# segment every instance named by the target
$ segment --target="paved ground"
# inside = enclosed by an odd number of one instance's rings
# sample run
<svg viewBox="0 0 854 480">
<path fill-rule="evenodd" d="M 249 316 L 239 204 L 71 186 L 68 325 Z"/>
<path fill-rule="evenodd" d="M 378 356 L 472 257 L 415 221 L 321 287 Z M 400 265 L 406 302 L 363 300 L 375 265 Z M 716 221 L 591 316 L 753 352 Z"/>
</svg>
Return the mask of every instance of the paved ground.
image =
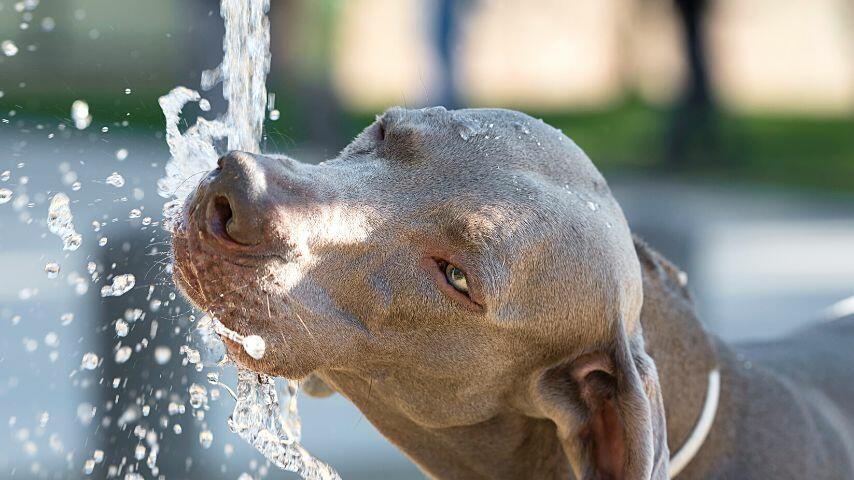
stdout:
<svg viewBox="0 0 854 480">
<path fill-rule="evenodd" d="M 729 340 L 771 337 L 782 334 L 808 322 L 819 320 L 828 306 L 854 294 L 854 197 L 789 191 L 739 184 L 669 182 L 651 179 L 617 179 L 610 182 L 635 231 L 646 238 L 688 273 L 689 285 L 694 293 L 703 319 L 711 330 Z"/>
<path fill-rule="evenodd" d="M 66 447 L 90 455 L 95 439 L 82 437 L 77 408 L 83 402 L 101 405 L 98 388 L 85 388 L 85 376 L 69 377 L 83 352 L 95 348 L 92 332 L 113 320 L 103 315 L 102 302 L 93 291 L 78 297 L 67 284 L 72 270 L 84 274 L 87 260 L 123 257 L 120 240 L 109 241 L 105 247 L 98 247 L 96 238 L 123 239 L 135 235 L 145 240 L 157 230 L 141 230 L 140 219 L 128 219 L 129 209 L 142 207 L 145 215 L 157 216 L 162 201 L 153 187 L 168 153 L 161 139 L 131 135 L 76 133 L 70 138 L 47 140 L 47 130 L 32 128 L 25 135 L 0 129 L 0 170 L 12 171 L 13 202 L 0 206 L 0 263 L 5 273 L 0 278 L 0 323 L 9 329 L 0 339 L 0 410 L 10 417 L 8 427 L 0 427 L 0 472 L 16 471 L 16 478 L 44 477 L 46 473 L 64 471 L 68 460 L 49 445 L 49 433 L 57 433 Z M 688 183 L 674 180 L 613 177 L 610 182 L 635 230 L 686 270 L 704 319 L 711 330 L 731 340 L 777 336 L 803 323 L 819 320 L 823 308 L 854 293 L 854 199 L 720 183 Z M 350 404 L 339 396 L 324 400 L 304 399 L 301 404 L 307 446 L 341 471 L 345 478 L 422 478 L 415 468 L 376 433 Z M 206 416 L 215 438 L 211 450 L 202 450 L 193 436 L 170 438 L 172 448 L 197 449 L 188 453 L 197 464 L 212 463 L 223 476 L 234 477 L 258 456 L 226 430 L 225 421 L 232 403 L 226 399 L 215 402 Z M 44 220 L 50 195 L 61 190 L 72 196 L 76 228 L 84 234 L 84 247 L 66 257 L 59 249 L 59 239 L 45 231 Z M 67 162 L 84 186 L 78 192 L 62 181 L 61 162 Z M 60 261 L 63 269 L 60 279 L 48 280 L 42 269 L 48 260 Z M 112 171 L 119 171 L 126 178 L 126 186 L 118 189 L 103 182 Z M 77 313 L 73 324 L 61 327 L 58 316 L 70 310 Z M 202 376 L 176 366 L 184 381 L 203 381 Z M 54 349 L 44 339 L 49 332 L 59 332 L 60 346 Z M 115 161 L 115 151 L 126 147 L 131 154 L 122 162 Z M 225 443 L 235 445 L 234 457 L 222 460 Z M 48 427 L 40 427 L 37 420 L 45 410 L 51 414 Z M 38 447 L 34 455 L 21 455 L 30 440 Z M 106 224 L 99 233 L 93 232 L 92 220 Z M 169 328 L 171 318 L 161 318 L 159 328 Z M 23 195 L 30 197 L 16 208 L 13 201 Z M 83 457 L 77 454 L 70 463 L 82 466 Z M 51 361 L 48 351 L 58 350 L 58 361 Z M 140 275 L 141 285 L 158 277 Z M 29 214 L 32 224 L 20 221 Z M 22 176 L 30 177 L 21 187 Z"/>
</svg>

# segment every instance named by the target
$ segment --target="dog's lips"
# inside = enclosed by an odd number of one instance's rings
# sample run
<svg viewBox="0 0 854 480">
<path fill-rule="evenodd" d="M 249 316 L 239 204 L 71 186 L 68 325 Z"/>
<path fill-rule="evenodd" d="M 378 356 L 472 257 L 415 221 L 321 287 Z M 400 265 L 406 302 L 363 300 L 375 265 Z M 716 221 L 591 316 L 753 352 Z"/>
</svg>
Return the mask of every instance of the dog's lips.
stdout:
<svg viewBox="0 0 854 480">
<path fill-rule="evenodd" d="M 177 281 L 181 286 L 185 296 L 199 309 L 215 317 L 226 327 L 242 335 L 259 334 L 265 338 L 264 331 L 252 332 L 252 326 L 259 323 L 256 319 L 248 317 L 240 309 L 245 298 L 231 296 L 229 292 L 239 291 L 251 294 L 252 289 L 243 290 L 235 286 L 255 284 L 263 275 L 263 268 L 272 260 L 268 258 L 236 255 L 222 252 L 212 251 L 208 243 L 201 240 L 198 235 L 189 234 L 185 232 L 173 232 L 173 247 L 175 251 Z M 265 371 L 269 360 L 255 360 L 246 353 L 240 343 L 230 339 L 223 335 L 218 335 L 225 345 L 230 358 L 256 371 Z M 212 264 L 217 270 L 211 273 Z"/>
<path fill-rule="evenodd" d="M 203 233 L 192 234 L 192 228 L 173 232 L 173 246 L 175 262 L 176 281 L 190 300 L 201 310 L 215 312 L 220 309 L 218 303 L 221 298 L 210 286 L 221 286 L 231 284 L 249 283 L 270 260 L 270 258 L 227 254 L 217 251 L 199 237 Z M 217 266 L 217 271 L 208 275 L 212 265 Z"/>
</svg>

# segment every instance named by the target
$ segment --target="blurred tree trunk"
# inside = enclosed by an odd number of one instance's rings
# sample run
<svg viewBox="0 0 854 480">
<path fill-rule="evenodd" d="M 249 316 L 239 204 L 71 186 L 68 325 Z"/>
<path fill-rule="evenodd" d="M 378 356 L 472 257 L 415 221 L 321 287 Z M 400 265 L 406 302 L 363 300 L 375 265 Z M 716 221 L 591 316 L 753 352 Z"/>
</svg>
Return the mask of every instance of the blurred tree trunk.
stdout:
<svg viewBox="0 0 854 480">
<path fill-rule="evenodd" d="M 715 154 L 715 114 L 712 94 L 710 90 L 703 22 L 709 4 L 708 0 L 674 0 L 684 36 L 684 50 L 688 67 L 688 79 L 685 91 L 672 114 L 668 134 L 667 143 L 666 162 L 671 166 L 681 166 L 698 161 L 708 160 Z"/>
<path fill-rule="evenodd" d="M 434 30 L 434 40 L 440 63 L 439 83 L 435 103 L 444 106 L 449 109 L 459 108 L 459 100 L 456 86 L 455 57 L 454 52 L 457 41 L 458 25 L 458 9 L 456 0 L 439 0 L 436 10 L 436 14 Z"/>
</svg>

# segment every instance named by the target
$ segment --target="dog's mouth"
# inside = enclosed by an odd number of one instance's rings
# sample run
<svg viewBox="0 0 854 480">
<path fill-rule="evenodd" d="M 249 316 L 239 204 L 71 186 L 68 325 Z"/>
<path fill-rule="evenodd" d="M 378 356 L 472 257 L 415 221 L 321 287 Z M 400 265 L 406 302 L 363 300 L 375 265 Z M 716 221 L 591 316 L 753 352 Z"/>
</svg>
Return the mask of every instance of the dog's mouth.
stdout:
<svg viewBox="0 0 854 480">
<path fill-rule="evenodd" d="M 224 326 L 242 336 L 258 335 L 268 343 L 268 349 L 262 358 L 256 359 L 249 355 L 240 342 L 219 334 L 230 359 L 252 370 L 280 376 L 299 378 L 309 373 L 310 363 L 302 360 L 302 352 L 293 351 L 292 334 L 301 332 L 290 324 L 300 324 L 292 314 L 291 299 L 278 288 L 288 263 L 279 256 L 248 253 L 237 248 L 223 248 L 221 244 L 232 241 L 221 229 L 229 217 L 227 210 L 220 205 L 220 210 L 210 229 L 197 222 L 195 215 L 188 215 L 182 228 L 173 232 L 174 280 L 184 295 L 199 310 L 218 320 Z"/>
<path fill-rule="evenodd" d="M 209 252 L 195 235 L 181 235 L 176 233 L 173 237 L 173 248 L 175 257 L 174 280 L 184 295 L 197 309 L 214 318 L 227 328 L 243 336 L 258 334 L 265 338 L 270 336 L 270 325 L 256 318 L 257 300 L 254 295 L 254 291 L 263 278 L 266 262 L 262 260 Z M 225 346 L 229 358 L 253 370 L 271 373 L 276 367 L 276 359 L 267 357 L 255 360 L 245 352 L 241 343 L 231 339 L 226 335 L 217 332 L 218 336 Z"/>
</svg>

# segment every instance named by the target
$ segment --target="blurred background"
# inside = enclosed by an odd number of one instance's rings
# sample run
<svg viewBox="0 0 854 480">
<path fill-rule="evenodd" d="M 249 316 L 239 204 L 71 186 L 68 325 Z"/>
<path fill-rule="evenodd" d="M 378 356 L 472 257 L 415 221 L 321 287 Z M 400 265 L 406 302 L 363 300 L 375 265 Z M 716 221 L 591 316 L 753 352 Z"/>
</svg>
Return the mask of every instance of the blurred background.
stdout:
<svg viewBox="0 0 854 480">
<path fill-rule="evenodd" d="M 391 105 L 516 108 L 555 125 L 576 141 L 605 173 L 634 230 L 686 271 L 706 328 L 729 340 L 769 338 L 854 308 L 854 41 L 854 0 L 365 0 L 271 0 L 271 101 L 263 149 L 314 163 L 333 156 L 378 113 Z M 223 25 L 216 0 L 0 0 L 0 326 L 0 476 L 7 478 L 108 478 L 136 472 L 147 478 L 297 478 L 274 469 L 225 427 L 234 402 L 195 368 L 183 345 L 198 349 L 191 310 L 174 294 L 169 279 L 168 239 L 159 226 L 162 202 L 154 186 L 168 157 L 157 99 L 178 84 L 198 89 L 200 74 L 221 61 Z M 424 478 L 339 395 L 323 401 L 301 397 L 305 445 L 349 479 Z M 68 194 L 82 246 L 69 253 L 45 226 L 49 201 L 57 192 Z M 137 285 L 125 295 L 103 299 L 98 293 L 114 274 L 134 273 Z M 193 383 L 206 387 L 206 403 L 191 405 L 186 392 Z M 212 117 L 226 109 L 219 90 L 208 91 Z M 89 106 L 82 123 L 71 118 L 71 105 L 79 99 Z M 81 367 L 85 352 L 101 359 L 91 371 Z M 222 377 L 233 386 L 235 373 L 226 369 Z M 49 262 L 57 262 L 60 272 L 44 272 Z M 106 180 L 115 171 L 124 181 Z"/>
</svg>

